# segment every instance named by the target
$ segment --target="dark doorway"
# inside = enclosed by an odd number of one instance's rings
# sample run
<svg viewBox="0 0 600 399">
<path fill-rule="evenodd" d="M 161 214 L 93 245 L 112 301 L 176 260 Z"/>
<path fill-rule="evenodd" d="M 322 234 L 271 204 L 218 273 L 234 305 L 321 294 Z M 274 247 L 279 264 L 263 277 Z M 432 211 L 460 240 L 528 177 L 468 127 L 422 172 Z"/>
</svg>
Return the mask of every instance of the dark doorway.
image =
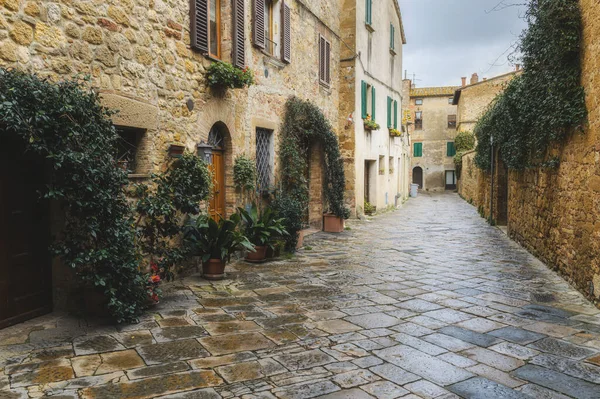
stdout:
<svg viewBox="0 0 600 399">
<path fill-rule="evenodd" d="M 418 166 L 413 168 L 413 176 L 412 180 L 413 184 L 418 184 L 420 189 L 424 188 L 423 187 L 423 169 Z"/>
<path fill-rule="evenodd" d="M 449 170 L 445 171 L 445 189 L 448 190 L 455 190 L 456 188 L 456 174 L 454 170 Z"/>
<path fill-rule="evenodd" d="M 40 199 L 39 193 L 45 186 L 45 172 L 43 160 L 24 151 L 24 147 L 18 138 L 8 139 L 6 132 L 1 132 L 0 137 L 4 136 L 0 141 L 0 329 L 52 311 L 52 288 L 51 260 L 48 249 L 50 238 L 48 203 Z"/>
</svg>

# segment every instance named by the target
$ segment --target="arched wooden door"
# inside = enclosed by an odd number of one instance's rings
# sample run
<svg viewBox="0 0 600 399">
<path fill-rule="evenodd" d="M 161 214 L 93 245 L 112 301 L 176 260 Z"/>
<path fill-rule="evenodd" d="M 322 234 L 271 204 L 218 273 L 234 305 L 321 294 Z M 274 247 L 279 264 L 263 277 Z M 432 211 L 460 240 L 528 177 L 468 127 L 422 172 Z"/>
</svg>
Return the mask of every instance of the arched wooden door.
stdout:
<svg viewBox="0 0 600 399">
<path fill-rule="evenodd" d="M 213 148 L 211 170 L 213 174 L 213 190 L 209 205 L 209 214 L 214 220 L 218 220 L 221 218 L 226 218 L 226 193 L 225 170 L 225 143 L 224 145 L 225 136 L 219 125 L 214 125 L 209 134 L 209 138 L 208 142 Z"/>
<path fill-rule="evenodd" d="M 44 189 L 44 162 L 30 154 L 24 154 L 24 147 L 16 140 L 7 141 L 5 137 L 0 143 L 0 329 L 5 327 L 52 311 L 51 276 L 51 260 L 48 249 L 50 237 L 48 203 L 39 199 L 38 190 Z"/>
<path fill-rule="evenodd" d="M 422 168 L 417 166 L 418 167 L 413 168 L 413 184 L 418 184 L 420 189 L 424 188 L 423 187 L 423 170 Z"/>
</svg>

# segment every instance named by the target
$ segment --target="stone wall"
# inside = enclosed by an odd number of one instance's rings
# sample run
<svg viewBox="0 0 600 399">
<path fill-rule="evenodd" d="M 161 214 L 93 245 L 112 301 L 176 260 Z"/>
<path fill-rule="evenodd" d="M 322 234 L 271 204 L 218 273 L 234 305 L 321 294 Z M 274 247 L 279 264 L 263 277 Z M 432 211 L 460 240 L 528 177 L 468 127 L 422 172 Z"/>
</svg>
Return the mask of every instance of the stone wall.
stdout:
<svg viewBox="0 0 600 399">
<path fill-rule="evenodd" d="M 583 133 L 574 133 L 564 142 L 551 150 L 552 155 L 556 155 L 561 159 L 558 169 L 539 169 L 523 171 L 510 171 L 508 182 L 508 229 L 510 236 L 551 267 L 555 269 L 584 294 L 597 303 L 600 298 L 600 107 L 598 101 L 600 94 L 600 48 L 597 44 L 600 36 L 600 4 L 594 0 L 580 0 L 583 20 L 582 84 L 585 88 L 588 113 L 588 125 Z M 471 176 L 464 172 L 465 166 L 473 156 L 471 152 L 463 157 L 463 173 L 461 177 L 460 192 L 467 200 L 473 198 L 475 207 L 485 203 L 485 186 L 489 187 L 489 180 L 480 172 L 476 172 Z"/>
</svg>

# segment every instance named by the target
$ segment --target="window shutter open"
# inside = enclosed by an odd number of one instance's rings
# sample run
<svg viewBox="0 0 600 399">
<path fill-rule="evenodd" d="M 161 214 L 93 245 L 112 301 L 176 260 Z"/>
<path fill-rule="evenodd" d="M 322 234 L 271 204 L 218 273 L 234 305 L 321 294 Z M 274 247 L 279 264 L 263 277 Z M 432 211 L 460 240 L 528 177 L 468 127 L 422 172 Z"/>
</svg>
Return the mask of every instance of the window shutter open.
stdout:
<svg viewBox="0 0 600 399">
<path fill-rule="evenodd" d="M 190 35 L 191 47 L 196 50 L 200 51 L 204 53 L 208 53 L 208 0 L 190 0 Z"/>
<path fill-rule="evenodd" d="M 392 98 L 388 96 L 387 99 L 387 124 L 388 128 L 391 128 L 392 126 Z"/>
<path fill-rule="evenodd" d="M 255 46 L 265 50 L 266 45 L 265 34 L 265 0 L 253 0 L 253 42 Z"/>
<path fill-rule="evenodd" d="M 397 129 L 398 127 L 398 104 L 397 100 L 394 100 L 394 129 Z"/>
<path fill-rule="evenodd" d="M 245 59 L 245 30 L 244 21 L 245 17 L 244 0 L 234 0 L 233 31 L 233 64 L 239 68 L 245 68 L 246 64 Z"/>
<path fill-rule="evenodd" d="M 321 83 L 325 83 L 325 64 L 324 60 L 325 56 L 325 38 L 319 35 L 319 79 Z"/>
<path fill-rule="evenodd" d="M 372 23 L 372 0 L 366 0 L 366 12 L 365 21 L 367 25 L 371 25 Z"/>
<path fill-rule="evenodd" d="M 289 63 L 291 62 L 291 19 L 290 8 L 285 2 L 282 4 L 281 11 L 281 58 L 284 62 Z"/>
<path fill-rule="evenodd" d="M 331 44 L 330 42 L 326 40 L 325 43 L 325 80 L 328 86 L 330 85 L 331 81 L 331 70 L 330 66 L 331 54 Z"/>
<path fill-rule="evenodd" d="M 374 86 L 372 88 L 372 107 L 371 118 L 374 122 L 376 119 L 376 90 Z"/>
<path fill-rule="evenodd" d="M 367 84 L 365 81 L 361 81 L 361 105 L 362 117 L 363 119 L 367 118 L 367 112 L 368 114 L 367 107 Z"/>
</svg>

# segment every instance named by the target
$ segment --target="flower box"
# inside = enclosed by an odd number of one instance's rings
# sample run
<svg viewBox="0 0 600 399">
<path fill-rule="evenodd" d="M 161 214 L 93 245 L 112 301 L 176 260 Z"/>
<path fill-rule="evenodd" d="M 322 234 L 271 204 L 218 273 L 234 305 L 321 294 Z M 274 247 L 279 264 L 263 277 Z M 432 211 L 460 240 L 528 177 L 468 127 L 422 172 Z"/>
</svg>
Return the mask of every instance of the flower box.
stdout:
<svg viewBox="0 0 600 399">
<path fill-rule="evenodd" d="M 344 219 L 333 214 L 323 214 L 323 232 L 329 232 L 338 233 L 344 231 Z"/>
<path fill-rule="evenodd" d="M 390 127 L 389 132 L 390 137 L 400 137 L 402 136 L 402 132 L 396 129 Z"/>
</svg>

